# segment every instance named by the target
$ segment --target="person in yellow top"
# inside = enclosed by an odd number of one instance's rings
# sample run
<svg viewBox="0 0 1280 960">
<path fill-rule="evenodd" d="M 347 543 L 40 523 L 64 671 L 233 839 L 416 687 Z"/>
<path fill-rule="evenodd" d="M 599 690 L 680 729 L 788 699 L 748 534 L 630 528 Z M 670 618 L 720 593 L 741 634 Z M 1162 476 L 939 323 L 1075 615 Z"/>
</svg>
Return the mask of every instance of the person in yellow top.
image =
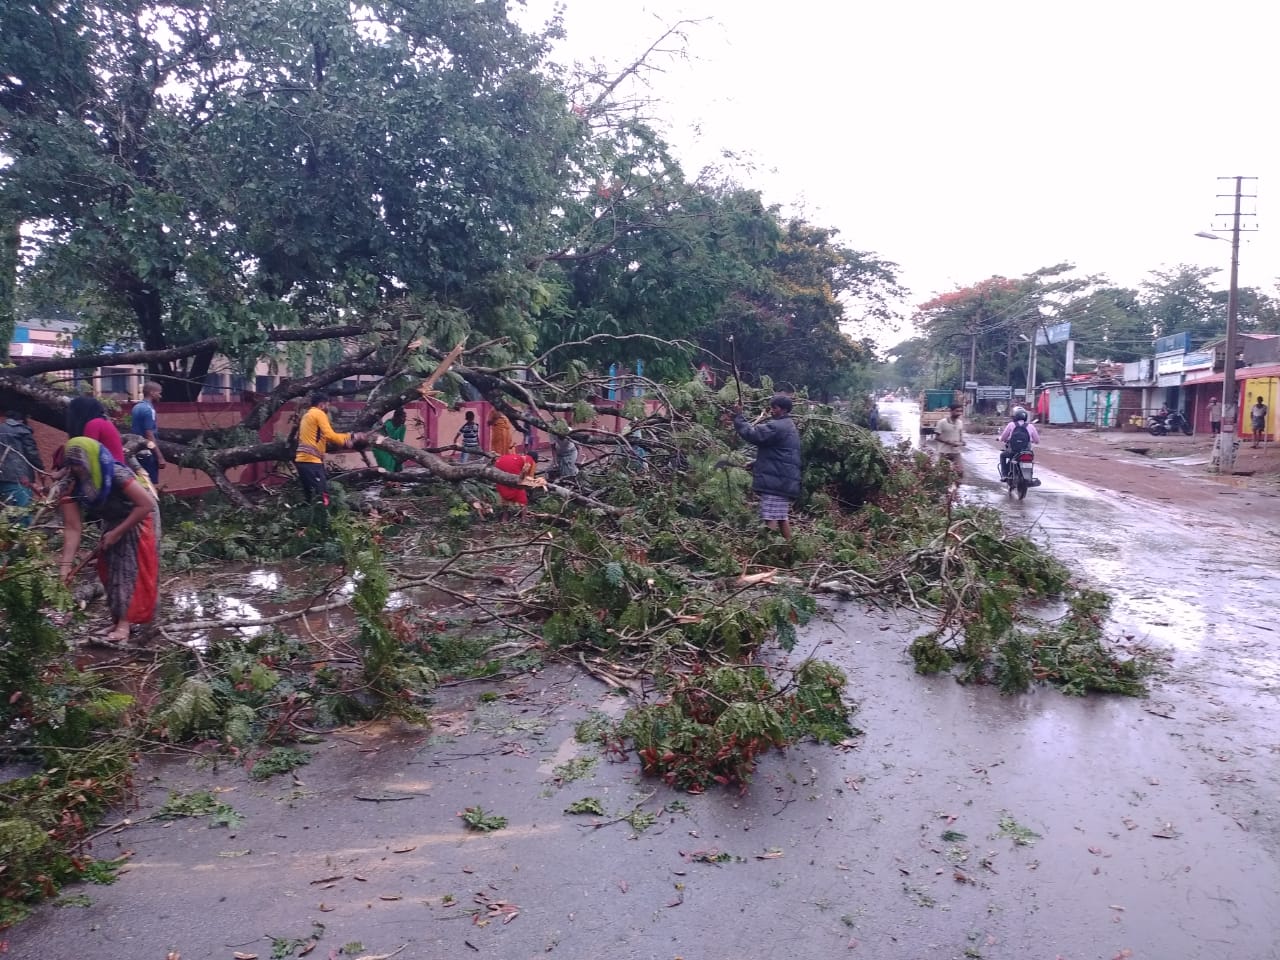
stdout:
<svg viewBox="0 0 1280 960">
<path fill-rule="evenodd" d="M 487 420 L 490 430 L 490 442 L 492 452 L 499 457 L 511 452 L 513 448 L 513 433 L 511 421 L 494 406 L 491 411 Z"/>
<path fill-rule="evenodd" d="M 323 463 L 324 454 L 330 446 L 348 449 L 365 438 L 361 433 L 338 433 L 333 430 L 327 411 L 330 399 L 326 393 L 318 390 L 309 396 L 310 407 L 303 416 L 299 426 L 298 439 L 294 462 L 305 495 L 308 502 L 318 495 L 326 507 L 330 504 L 327 492 L 327 477 Z"/>
</svg>

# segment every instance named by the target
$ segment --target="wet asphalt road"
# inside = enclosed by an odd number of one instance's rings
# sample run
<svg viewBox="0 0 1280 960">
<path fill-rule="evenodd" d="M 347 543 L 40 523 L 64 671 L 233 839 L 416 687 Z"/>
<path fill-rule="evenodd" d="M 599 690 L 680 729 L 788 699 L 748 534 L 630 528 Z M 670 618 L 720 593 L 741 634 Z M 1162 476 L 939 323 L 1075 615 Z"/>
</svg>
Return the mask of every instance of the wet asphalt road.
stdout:
<svg viewBox="0 0 1280 960">
<path fill-rule="evenodd" d="M 567 761 L 596 755 L 573 740 L 573 723 L 594 709 L 616 714 L 623 704 L 598 684 L 569 671 L 549 670 L 480 703 L 481 684 L 443 690 L 433 731 L 362 729 L 325 741 L 297 780 L 252 784 L 238 767 L 212 772 L 174 761 L 149 770 L 136 820 L 163 801 L 167 789 L 216 788 L 246 819 L 233 833 L 195 821 L 141 824 L 98 842 L 98 856 L 132 848 L 134 866 L 114 887 L 84 887 L 90 906 L 49 907 L 9 934 L 9 956 L 25 958 L 230 958 L 236 953 L 272 956 L 271 936 L 302 939 L 323 923 L 312 957 L 383 955 L 405 958 L 524 957 L 752 960 L 775 957 L 1258 960 L 1280 957 L 1280 733 L 1277 722 L 1276 562 L 1266 532 L 1280 517 L 1242 525 L 1100 494 L 1046 470 L 1023 503 L 1009 502 L 995 482 L 995 443 L 971 440 L 963 495 L 997 504 L 1021 528 L 1116 595 L 1115 632 L 1167 652 L 1166 672 L 1149 699 L 1064 697 L 1050 688 L 1015 697 L 914 674 L 903 648 L 922 626 L 910 616 L 842 604 L 803 633 L 797 654 L 815 653 L 846 668 L 864 735 L 846 751 L 808 745 L 765 761 L 747 795 L 682 796 L 637 778 L 635 763 L 598 759 L 581 779 L 565 779 Z M 509 819 L 509 827 L 491 834 L 468 834 L 456 813 L 475 804 Z M 606 817 L 567 816 L 563 808 L 587 795 L 601 799 Z M 616 819 L 637 808 L 660 815 L 646 830 Z"/>
</svg>

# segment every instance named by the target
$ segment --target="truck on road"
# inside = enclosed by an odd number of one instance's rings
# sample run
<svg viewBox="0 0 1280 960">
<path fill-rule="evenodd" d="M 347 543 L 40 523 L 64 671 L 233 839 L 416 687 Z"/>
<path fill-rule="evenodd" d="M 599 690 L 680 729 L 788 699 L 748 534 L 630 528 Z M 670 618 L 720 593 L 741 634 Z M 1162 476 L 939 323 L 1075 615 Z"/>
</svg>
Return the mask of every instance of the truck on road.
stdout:
<svg viewBox="0 0 1280 960">
<path fill-rule="evenodd" d="M 931 436 L 935 433 L 936 424 L 948 416 L 950 406 L 955 403 L 963 403 L 963 395 L 958 391 L 947 389 L 924 390 L 920 400 L 920 435 L 922 439 Z"/>
</svg>

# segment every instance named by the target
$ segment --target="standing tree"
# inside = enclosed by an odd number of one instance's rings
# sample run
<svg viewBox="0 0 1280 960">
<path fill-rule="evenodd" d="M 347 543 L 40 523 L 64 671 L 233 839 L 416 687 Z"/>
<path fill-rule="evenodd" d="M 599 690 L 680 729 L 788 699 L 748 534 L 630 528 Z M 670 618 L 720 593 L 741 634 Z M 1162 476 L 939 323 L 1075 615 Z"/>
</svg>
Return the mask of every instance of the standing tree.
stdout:
<svg viewBox="0 0 1280 960">
<path fill-rule="evenodd" d="M 77 305 L 89 319 L 89 342 L 131 341 L 154 353 L 216 337 L 222 350 L 246 361 L 263 351 L 265 329 L 345 324 L 401 310 L 408 301 L 446 337 L 456 336 L 462 320 L 531 348 L 529 312 L 539 292 L 522 264 L 545 244 L 572 156 L 580 149 L 584 131 L 542 66 L 546 38 L 525 35 L 506 18 L 505 4 L 447 0 L 376 2 L 355 6 L 333 0 L 265 0 L 254 5 L 101 0 L 84 5 L 7 4 L 0 16 L 6 66 L 0 85 L 5 124 L 0 148 L 14 158 L 0 185 L 0 210 L 46 226 L 31 279 L 49 298 Z M 210 345 L 189 356 L 148 363 L 172 400 L 198 395 L 215 349 Z"/>
<path fill-rule="evenodd" d="M 844 328 L 865 319 L 887 319 L 891 314 L 890 300 L 903 294 L 897 282 L 896 265 L 835 242 L 838 231 L 819 227 L 797 219 L 781 224 L 775 247 L 759 265 L 756 284 L 739 286 L 725 304 L 714 326 L 702 335 L 702 344 L 722 356 L 728 355 L 727 341 L 731 335 L 738 347 L 743 375 L 755 378 L 768 376 L 776 382 L 808 387 L 813 395 L 824 399 L 839 391 L 865 388 L 867 378 L 856 371 L 874 359 L 865 340 L 855 339 Z"/>
</svg>

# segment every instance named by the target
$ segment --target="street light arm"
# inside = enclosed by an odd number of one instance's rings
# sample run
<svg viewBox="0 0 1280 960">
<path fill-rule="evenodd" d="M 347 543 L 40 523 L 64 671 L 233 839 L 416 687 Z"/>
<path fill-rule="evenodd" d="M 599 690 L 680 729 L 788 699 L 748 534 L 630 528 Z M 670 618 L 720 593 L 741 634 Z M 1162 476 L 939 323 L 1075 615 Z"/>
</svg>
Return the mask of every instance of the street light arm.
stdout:
<svg viewBox="0 0 1280 960">
<path fill-rule="evenodd" d="M 1194 234 L 1197 237 L 1215 240 L 1226 240 L 1226 238 L 1211 232 L 1201 231 Z"/>
</svg>

